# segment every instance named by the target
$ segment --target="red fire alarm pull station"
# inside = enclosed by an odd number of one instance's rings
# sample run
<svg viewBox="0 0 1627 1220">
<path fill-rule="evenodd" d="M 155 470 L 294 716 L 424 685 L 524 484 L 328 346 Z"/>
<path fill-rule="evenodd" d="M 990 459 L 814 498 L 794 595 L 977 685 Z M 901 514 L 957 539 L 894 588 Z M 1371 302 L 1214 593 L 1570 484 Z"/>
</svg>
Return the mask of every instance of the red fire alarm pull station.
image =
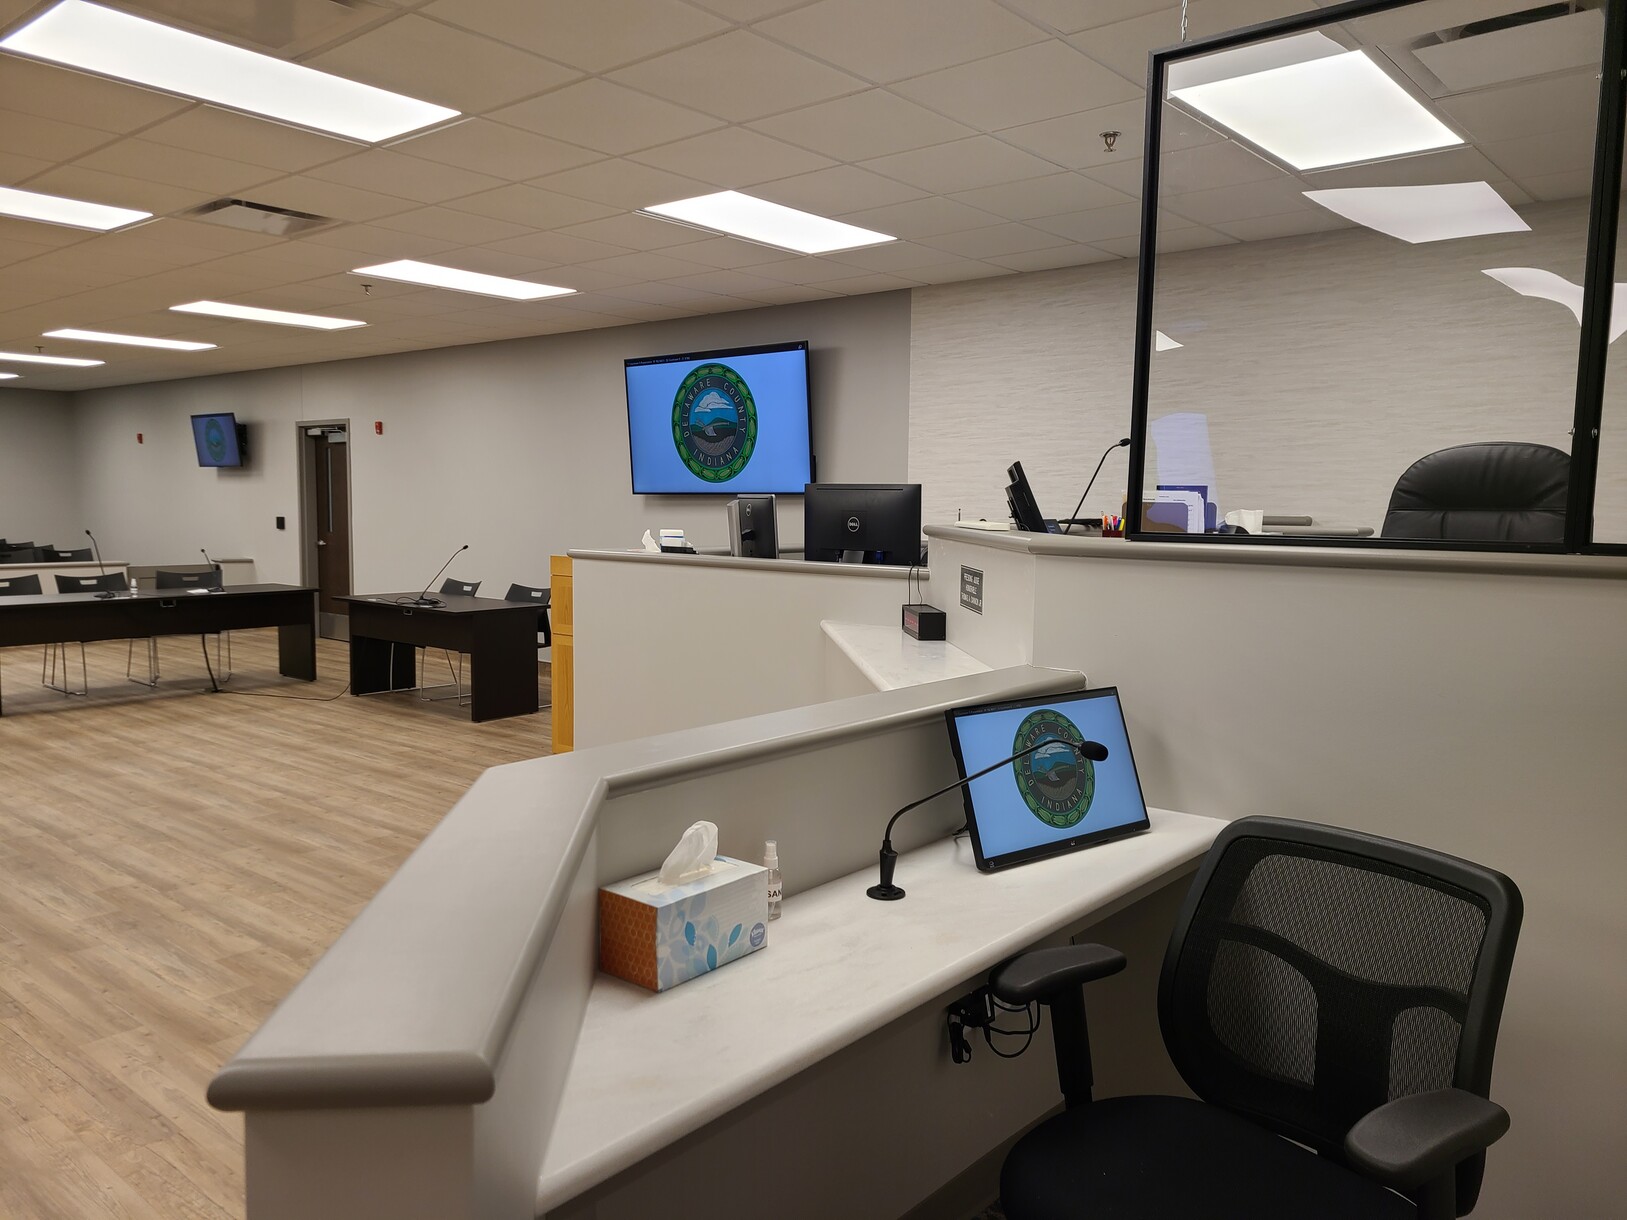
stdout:
<svg viewBox="0 0 1627 1220">
<path fill-rule="evenodd" d="M 137 438 L 138 444 L 144 444 L 144 433 L 137 432 Z"/>
<path fill-rule="evenodd" d="M 382 435 L 383 431 L 383 425 L 382 421 L 375 421 L 374 424 L 375 435 Z"/>
</svg>

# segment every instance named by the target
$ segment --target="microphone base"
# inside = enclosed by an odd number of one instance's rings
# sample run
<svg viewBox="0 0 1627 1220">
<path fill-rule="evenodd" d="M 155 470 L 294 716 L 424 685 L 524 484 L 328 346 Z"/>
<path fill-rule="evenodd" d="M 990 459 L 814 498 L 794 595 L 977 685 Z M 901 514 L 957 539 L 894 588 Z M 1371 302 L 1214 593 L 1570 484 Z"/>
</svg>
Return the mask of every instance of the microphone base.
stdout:
<svg viewBox="0 0 1627 1220">
<path fill-rule="evenodd" d="M 113 599 L 118 595 L 114 592 L 110 591 L 104 591 L 94 595 L 97 600 L 109 600 Z"/>
<path fill-rule="evenodd" d="M 444 604 L 439 598 L 422 596 L 412 599 L 404 604 L 419 607 L 437 607 Z"/>
<path fill-rule="evenodd" d="M 883 885 L 878 884 L 867 889 L 866 893 L 870 898 L 883 901 L 893 901 L 901 899 L 907 894 L 903 888 L 891 884 Z"/>
</svg>

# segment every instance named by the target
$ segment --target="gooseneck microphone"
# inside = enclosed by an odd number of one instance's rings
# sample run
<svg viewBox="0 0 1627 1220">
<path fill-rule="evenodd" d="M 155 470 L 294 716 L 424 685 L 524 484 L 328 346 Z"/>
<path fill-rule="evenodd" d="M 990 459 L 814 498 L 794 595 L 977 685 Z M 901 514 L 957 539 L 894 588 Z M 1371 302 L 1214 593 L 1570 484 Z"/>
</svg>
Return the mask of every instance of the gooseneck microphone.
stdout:
<svg viewBox="0 0 1627 1220">
<path fill-rule="evenodd" d="M 1105 450 L 1082 495 L 1073 514 L 1071 514 L 1067 524 L 1063 528 L 1063 533 L 1070 533 L 1072 526 L 1107 458 L 1114 449 L 1129 446 L 1132 439 L 1127 437 L 1113 443 Z"/>
<path fill-rule="evenodd" d="M 209 566 L 218 570 L 219 565 L 213 562 L 208 555 L 206 548 L 200 547 L 200 552 Z"/>
<path fill-rule="evenodd" d="M 879 856 L 879 883 L 866 891 L 868 896 L 876 900 L 890 901 L 904 898 L 906 891 L 892 883 L 898 854 L 891 845 L 890 836 L 892 828 L 903 814 L 955 789 L 961 788 L 973 781 L 1049 745 L 1058 744 L 1070 745 L 1079 756 L 1094 762 L 1104 762 L 1110 754 L 1104 745 L 1090 740 L 1075 743 L 1063 742 L 1056 738 L 1047 738 L 1039 742 L 899 809 L 887 823 Z"/>
<path fill-rule="evenodd" d="M 464 544 L 457 548 L 438 572 L 427 583 L 420 595 L 405 604 L 417 606 L 438 606 L 444 604 L 437 598 L 428 597 L 428 588 L 434 584 L 461 552 L 469 549 L 469 544 Z"/>
<path fill-rule="evenodd" d="M 99 553 L 99 546 L 90 530 L 87 527 L 84 531 L 92 543 L 93 553 L 99 568 L 100 573 L 104 578 L 107 574 Z M 111 590 L 104 590 L 93 595 L 98 599 L 109 600 L 114 598 L 118 595 Z"/>
</svg>

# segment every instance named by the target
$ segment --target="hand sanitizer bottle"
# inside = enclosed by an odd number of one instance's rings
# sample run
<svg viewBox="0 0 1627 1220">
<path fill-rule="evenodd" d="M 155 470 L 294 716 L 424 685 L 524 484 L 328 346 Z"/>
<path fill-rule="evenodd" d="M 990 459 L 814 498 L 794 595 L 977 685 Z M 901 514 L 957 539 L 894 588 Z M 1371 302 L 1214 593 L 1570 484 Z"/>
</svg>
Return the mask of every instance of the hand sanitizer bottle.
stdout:
<svg viewBox="0 0 1627 1220">
<path fill-rule="evenodd" d="M 781 916 L 782 880 L 777 852 L 777 841 L 768 839 L 765 843 L 765 852 L 764 865 L 767 870 L 768 908 L 768 917 L 770 921 L 777 920 Z"/>
<path fill-rule="evenodd" d="M 132 598 L 138 595 L 138 585 L 137 578 L 133 570 L 129 572 L 128 579 L 129 593 Z"/>
</svg>

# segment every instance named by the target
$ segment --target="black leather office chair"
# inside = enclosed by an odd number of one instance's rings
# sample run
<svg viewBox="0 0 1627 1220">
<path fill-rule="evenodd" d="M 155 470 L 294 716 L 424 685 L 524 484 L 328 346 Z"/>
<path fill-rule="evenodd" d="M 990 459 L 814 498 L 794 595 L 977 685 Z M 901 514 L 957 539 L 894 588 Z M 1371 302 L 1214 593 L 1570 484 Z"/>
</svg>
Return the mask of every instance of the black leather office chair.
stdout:
<svg viewBox="0 0 1627 1220">
<path fill-rule="evenodd" d="M 86 548 L 75 550 L 61 550 L 53 548 L 39 548 L 42 562 L 52 563 L 92 561 L 93 553 L 91 548 Z"/>
<path fill-rule="evenodd" d="M 223 576 L 219 564 L 203 571 L 186 571 L 155 569 L 154 588 L 160 590 L 184 590 L 193 588 L 217 591 L 224 589 Z M 219 672 L 216 676 L 218 682 L 227 682 L 232 677 L 230 632 L 215 632 L 217 645 L 216 668 Z M 156 649 L 152 666 L 155 676 L 157 672 Z"/>
<path fill-rule="evenodd" d="M 459 652 L 455 664 L 449 651 L 441 650 L 455 682 L 431 687 L 425 687 L 425 668 L 428 648 L 419 651 L 419 686 L 420 698 L 424 701 L 441 701 L 455 697 L 460 707 L 466 704 L 463 682 L 463 654 Z M 469 582 L 447 577 L 439 591 L 442 596 L 451 595 L 476 596 L 482 581 Z M 456 686 L 456 696 L 433 697 L 428 691 L 445 689 Z"/>
<path fill-rule="evenodd" d="M 1544 445 L 1521 442 L 1487 442 L 1449 447 L 1421 458 L 1405 471 L 1395 485 L 1383 526 L 1382 537 L 1555 544 L 1563 542 L 1570 459 L 1563 451 Z"/>
<path fill-rule="evenodd" d="M 1001 1201 L 1009 1220 L 1091 1217 L 1230 1220 L 1443 1220 L 1467 1214 L 1477 1201 L 1486 1148 L 1507 1130 L 1509 1116 L 1488 1098 L 1494 1046 L 1522 912 L 1520 893 L 1507 876 L 1434 851 L 1350 831 L 1271 818 L 1246 818 L 1228 825 L 1207 855 L 1176 921 L 1158 987 L 1159 1022 L 1172 1060 L 1199 1099 L 1150 1096 L 1093 1101 L 1081 984 L 1122 970 L 1124 957 L 1101 945 L 1068 946 L 1022 954 L 990 974 L 992 994 L 1010 1004 L 1050 1004 L 1066 1110 L 1023 1135 L 1004 1162 Z"/>
<path fill-rule="evenodd" d="M 544 587 L 536 587 L 513 583 L 509 588 L 504 600 L 510 601 L 535 603 L 538 608 L 538 633 L 540 637 L 538 648 L 551 647 L 551 628 L 549 612 L 551 599 L 551 589 Z M 539 709 L 552 707 L 551 698 L 548 703 L 539 704 Z"/>
<path fill-rule="evenodd" d="M 29 574 L 0 580 L 0 596 L 17 596 L 42 595 L 43 589 L 38 574 Z M 0 690 L 0 714 L 3 714 L 3 690 Z"/>
</svg>

